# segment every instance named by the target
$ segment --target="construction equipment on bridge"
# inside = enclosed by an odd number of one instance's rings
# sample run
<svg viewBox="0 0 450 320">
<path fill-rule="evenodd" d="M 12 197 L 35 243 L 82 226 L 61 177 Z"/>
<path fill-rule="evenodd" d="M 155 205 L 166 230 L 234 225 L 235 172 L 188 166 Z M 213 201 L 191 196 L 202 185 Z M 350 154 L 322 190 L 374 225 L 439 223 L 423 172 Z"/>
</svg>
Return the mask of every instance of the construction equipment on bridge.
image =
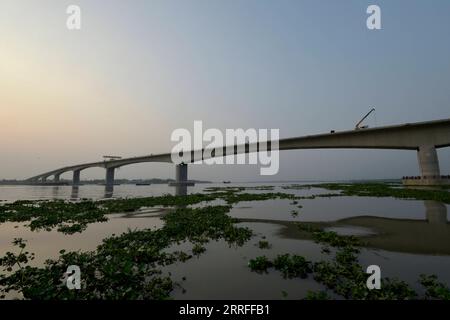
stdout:
<svg viewBox="0 0 450 320">
<path fill-rule="evenodd" d="M 375 111 L 375 108 L 371 108 L 371 110 L 356 124 L 355 129 L 355 130 L 364 129 L 368 128 L 368 125 L 362 126 L 361 125 L 364 120 L 373 112 Z"/>
<path fill-rule="evenodd" d="M 119 156 L 112 156 L 104 155 L 103 157 L 105 161 L 119 160 L 123 158 Z"/>
</svg>

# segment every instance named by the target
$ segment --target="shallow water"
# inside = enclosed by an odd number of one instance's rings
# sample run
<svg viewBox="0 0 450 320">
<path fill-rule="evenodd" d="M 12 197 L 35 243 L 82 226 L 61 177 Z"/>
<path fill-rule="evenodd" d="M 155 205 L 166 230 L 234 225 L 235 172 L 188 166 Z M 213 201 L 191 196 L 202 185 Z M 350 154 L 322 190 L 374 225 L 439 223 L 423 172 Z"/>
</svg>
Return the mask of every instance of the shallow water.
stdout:
<svg viewBox="0 0 450 320">
<path fill-rule="evenodd" d="M 338 233 L 360 235 L 369 242 L 370 247 L 362 250 L 360 257 L 361 266 L 375 264 L 381 266 L 382 276 L 395 277 L 406 281 L 416 288 L 418 276 L 422 273 L 438 275 L 440 281 L 450 285 L 450 225 L 448 221 L 449 206 L 435 201 L 400 200 L 391 198 L 353 197 L 342 196 L 299 200 L 296 205 L 290 200 L 275 200 L 240 202 L 234 205 L 230 215 L 243 221 L 239 224 L 251 228 L 256 235 L 247 243 L 239 248 L 229 247 L 225 241 L 212 241 L 205 245 L 207 251 L 199 257 L 167 267 L 165 271 L 172 273 L 174 281 L 179 281 L 185 290 L 177 289 L 173 292 L 173 298 L 201 299 L 300 299 L 309 290 L 323 289 L 321 285 L 314 282 L 310 277 L 304 280 L 297 279 L 285 280 L 276 270 L 262 275 L 250 271 L 247 265 L 250 259 L 260 255 L 265 255 L 272 258 L 281 253 L 290 253 L 302 255 L 311 260 L 328 259 L 321 251 L 322 246 L 308 239 L 301 238 L 294 222 L 299 221 L 317 222 Z M 18 236 L 28 240 L 28 250 L 37 254 L 33 265 L 41 265 L 45 259 L 57 257 L 60 250 L 93 250 L 105 238 L 132 229 L 159 228 L 164 224 L 158 216 L 165 213 L 165 209 L 133 214 L 111 214 L 107 222 L 90 224 L 84 232 L 72 235 L 66 235 L 53 231 L 32 232 L 22 223 L 0 223 L 0 256 L 12 248 L 11 241 Z M 177 192 L 175 188 L 164 185 L 141 186 L 129 185 L 115 186 L 113 193 L 105 191 L 103 186 L 85 185 L 75 189 L 69 186 L 0 186 L 0 200 L 13 201 L 20 199 L 73 199 L 86 198 L 101 199 L 105 197 L 133 197 L 154 196 Z M 275 186 L 274 190 L 247 190 L 244 192 L 286 192 L 304 196 L 337 193 L 317 188 L 294 190 L 280 188 L 291 183 L 249 184 L 200 184 L 187 188 L 187 193 L 196 193 L 213 186 Z M 271 249 L 261 249 L 256 245 L 264 236 L 271 245 Z M 190 244 L 186 243 L 179 245 L 188 249 Z"/>
</svg>

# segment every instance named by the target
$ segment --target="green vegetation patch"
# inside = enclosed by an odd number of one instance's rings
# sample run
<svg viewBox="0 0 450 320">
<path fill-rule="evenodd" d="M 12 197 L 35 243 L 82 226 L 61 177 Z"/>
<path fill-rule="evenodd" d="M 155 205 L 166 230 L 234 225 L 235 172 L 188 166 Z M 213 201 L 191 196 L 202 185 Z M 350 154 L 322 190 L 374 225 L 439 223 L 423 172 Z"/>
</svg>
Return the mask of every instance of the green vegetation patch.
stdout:
<svg viewBox="0 0 450 320">
<path fill-rule="evenodd" d="M 194 255 L 203 252 L 201 244 L 211 240 L 223 239 L 231 245 L 241 245 L 251 238 L 252 233 L 249 229 L 235 226 L 235 220 L 227 215 L 229 206 L 217 206 L 193 209 L 179 209 L 169 213 L 163 217 L 166 223 L 163 228 L 156 230 L 129 231 L 121 235 L 104 239 L 94 252 L 66 252 L 62 250 L 58 259 L 46 261 L 43 267 L 32 267 L 26 264 L 35 256 L 25 251 L 25 243 L 19 239 L 13 244 L 20 247 L 20 253 L 8 252 L 0 261 L 5 273 L 0 275 L 0 292 L 4 294 L 12 290 L 23 294 L 25 299 L 168 299 L 173 288 L 178 285 L 168 275 L 164 275 L 161 268 L 179 261 L 183 262 L 191 258 L 190 254 L 180 251 L 170 253 L 166 251 L 171 245 L 184 241 L 194 242 Z M 69 265 L 78 265 L 82 271 L 81 282 L 81 290 L 69 290 L 65 283 L 65 273 Z"/>
<path fill-rule="evenodd" d="M 271 248 L 271 244 L 268 241 L 264 240 L 260 240 L 258 243 L 258 247 L 261 249 L 269 249 Z"/>
<path fill-rule="evenodd" d="M 295 277 L 306 278 L 308 273 L 312 273 L 312 263 L 301 256 L 297 255 L 284 254 L 282 255 L 278 255 L 273 261 L 268 259 L 266 256 L 260 256 L 250 260 L 248 265 L 251 270 L 260 273 L 267 273 L 269 268 L 274 268 L 282 273 L 284 278 L 293 278 Z"/>
<path fill-rule="evenodd" d="M 215 197 L 207 194 L 194 194 L 186 197 L 182 196 L 178 196 L 166 195 L 158 197 L 153 197 L 126 199 L 117 199 L 97 201 L 85 200 L 78 202 L 73 202 L 61 200 L 43 201 L 18 201 L 0 205 L 0 224 L 7 221 L 18 222 L 22 222 L 31 221 L 28 225 L 32 231 L 39 230 L 45 230 L 50 231 L 56 227 L 58 231 L 67 234 L 71 234 L 84 231 L 88 224 L 107 221 L 106 214 L 130 212 L 133 212 L 143 207 L 162 206 L 166 207 L 191 205 L 206 201 L 210 201 L 215 199 Z"/>
<path fill-rule="evenodd" d="M 86 228 L 87 224 L 97 222 L 102 222 L 108 219 L 104 216 L 106 210 L 98 207 L 96 203 L 92 201 L 85 201 L 77 203 L 73 203 L 60 200 L 54 201 L 19 201 L 9 204 L 4 204 L 0 206 L 0 224 L 7 221 L 20 222 L 30 221 L 29 226 L 32 231 L 44 229 L 50 231 L 53 227 L 58 227 L 58 231 L 69 233 L 73 233 Z"/>
<path fill-rule="evenodd" d="M 263 193 L 259 194 L 239 193 L 232 191 L 218 192 L 203 194 L 193 194 L 185 196 L 162 195 L 164 196 L 124 199 L 115 199 L 96 201 L 84 199 L 78 202 L 72 202 L 63 200 L 41 201 L 17 201 L 13 203 L 8 203 L 0 205 L 0 224 L 7 221 L 18 222 L 29 222 L 28 225 L 32 231 L 44 230 L 51 231 L 54 227 L 60 232 L 67 234 L 71 234 L 84 231 L 88 224 L 107 221 L 107 214 L 135 212 L 141 208 L 158 206 L 167 207 L 185 207 L 191 205 L 202 203 L 207 203 L 214 200 L 221 199 L 229 204 L 233 204 L 243 201 L 262 201 L 270 199 L 295 199 L 295 195 L 280 193 Z"/>
<path fill-rule="evenodd" d="M 436 275 L 423 275 L 423 273 L 420 277 L 420 283 L 425 287 L 426 291 L 425 295 L 427 299 L 433 299 L 450 300 L 450 289 L 443 284 L 438 282 L 437 277 Z"/>
<path fill-rule="evenodd" d="M 386 277 L 381 279 L 381 289 L 368 290 L 367 283 L 369 276 L 359 263 L 358 258 L 360 241 L 355 236 L 341 236 L 334 232 L 324 231 L 319 228 L 302 223 L 298 225 L 300 231 L 312 233 L 312 238 L 317 242 L 337 248 L 336 253 L 332 260 L 313 262 L 306 260 L 303 256 L 287 254 L 278 255 L 276 259 L 272 261 L 263 256 L 250 260 L 249 266 L 252 271 L 266 272 L 272 267 L 281 272 L 284 278 L 291 278 L 295 277 L 304 278 L 311 274 L 315 280 L 325 286 L 335 294 L 346 299 L 363 300 L 397 300 L 422 299 L 450 299 L 450 289 L 438 281 L 435 275 L 427 276 L 422 274 L 418 282 L 426 289 L 425 296 L 420 297 L 407 283 L 398 279 L 391 279 Z M 324 291 L 308 292 L 305 299 L 312 300 L 329 299 L 328 293 Z M 328 247 L 323 247 L 329 251 Z"/>
<path fill-rule="evenodd" d="M 209 192 L 241 192 L 247 190 L 256 190 L 269 191 L 274 190 L 275 187 L 271 185 L 265 185 L 261 186 L 237 186 L 217 187 L 208 187 L 204 189 L 204 191 Z"/>
<path fill-rule="evenodd" d="M 229 204 L 235 204 L 244 201 L 263 201 L 273 199 L 288 199 L 290 200 L 302 198 L 293 194 L 281 193 L 272 192 L 274 193 L 257 193 L 253 194 L 249 193 L 228 193 L 223 196 L 219 197 L 226 201 Z"/>
<path fill-rule="evenodd" d="M 293 278 L 295 277 L 306 278 L 308 274 L 312 272 L 312 266 L 311 262 L 306 260 L 303 256 L 286 254 L 282 254 L 277 256 L 273 263 L 274 268 L 282 273 L 284 278 Z"/>
<path fill-rule="evenodd" d="M 317 291 L 317 292 L 308 290 L 306 297 L 305 296 L 304 300 L 329 300 L 332 298 L 324 291 Z"/>
<path fill-rule="evenodd" d="M 450 204 L 450 192 L 443 189 L 427 189 L 405 188 L 399 187 L 391 184 L 383 183 L 354 183 L 350 184 L 329 183 L 325 184 L 320 184 L 314 185 L 314 187 L 323 188 L 329 190 L 340 190 L 342 195 L 351 196 L 383 197 L 392 197 L 400 199 L 432 200 L 438 201 Z"/>
<path fill-rule="evenodd" d="M 331 231 L 326 231 L 320 230 L 322 231 L 314 231 L 312 235 L 314 240 L 319 243 L 324 243 L 334 247 L 358 246 L 361 244 L 361 243 L 359 239 L 355 236 L 349 235 L 351 236 L 347 236 L 339 235 L 335 232 Z"/>
<path fill-rule="evenodd" d="M 369 276 L 358 262 L 357 255 L 360 251 L 351 247 L 345 247 L 337 251 L 334 261 L 321 261 L 314 264 L 314 279 L 320 283 L 324 284 L 330 290 L 346 299 L 367 300 L 397 300 L 414 299 L 418 296 L 413 289 L 411 289 L 407 283 L 396 279 L 381 278 L 381 289 L 377 290 L 368 290 L 366 283 Z"/>
<path fill-rule="evenodd" d="M 248 264 L 248 265 L 251 270 L 256 272 L 259 273 L 267 273 L 268 271 L 267 269 L 273 266 L 273 263 L 265 256 L 260 256 L 250 260 Z"/>
</svg>

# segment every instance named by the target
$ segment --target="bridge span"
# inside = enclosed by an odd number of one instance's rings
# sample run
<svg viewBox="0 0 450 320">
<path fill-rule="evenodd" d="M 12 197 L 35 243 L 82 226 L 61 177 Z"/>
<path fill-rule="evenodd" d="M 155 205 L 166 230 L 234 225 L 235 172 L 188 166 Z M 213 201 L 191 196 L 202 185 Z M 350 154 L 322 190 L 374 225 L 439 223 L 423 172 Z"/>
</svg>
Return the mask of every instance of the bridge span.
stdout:
<svg viewBox="0 0 450 320">
<path fill-rule="evenodd" d="M 279 150 L 314 149 L 386 149 L 413 150 L 417 151 L 420 172 L 420 176 L 404 178 L 404 184 L 411 185 L 435 185 L 450 184 L 450 176 L 441 176 L 438 157 L 436 149 L 450 146 L 450 118 L 440 120 L 370 128 L 312 135 L 282 139 L 278 140 Z M 93 162 L 67 166 L 40 174 L 27 179 L 30 183 L 41 183 L 53 176 L 53 182 L 59 182 L 61 174 L 72 171 L 73 175 L 72 184 L 76 185 L 80 184 L 80 172 L 88 168 L 99 167 L 106 169 L 105 184 L 111 187 L 114 183 L 115 169 L 136 163 L 151 162 L 173 163 L 171 153 L 163 153 L 165 154 L 147 155 L 116 160 Z M 182 185 L 189 184 L 187 173 L 187 164 L 200 160 L 237 154 L 272 150 L 273 141 L 266 143 L 238 145 L 219 148 L 223 152 L 218 152 L 207 150 L 193 150 L 189 161 L 182 163 L 176 163 L 176 185 Z"/>
</svg>

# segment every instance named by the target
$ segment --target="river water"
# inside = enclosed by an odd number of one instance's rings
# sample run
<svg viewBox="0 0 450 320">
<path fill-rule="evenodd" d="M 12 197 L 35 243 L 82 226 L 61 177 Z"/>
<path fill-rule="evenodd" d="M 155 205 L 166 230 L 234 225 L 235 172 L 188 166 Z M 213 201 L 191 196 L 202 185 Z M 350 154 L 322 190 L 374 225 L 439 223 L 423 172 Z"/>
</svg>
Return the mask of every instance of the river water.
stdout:
<svg viewBox="0 0 450 320">
<path fill-rule="evenodd" d="M 242 247 L 230 247 L 225 241 L 212 241 L 206 245 L 206 253 L 185 262 L 169 266 L 166 271 L 171 272 L 173 280 L 179 281 L 184 289 L 177 289 L 172 293 L 175 299 L 302 299 L 308 290 L 324 289 L 312 279 L 283 279 L 276 270 L 263 275 L 251 272 L 247 265 L 250 258 L 262 255 L 272 258 L 281 253 L 300 254 L 311 260 L 328 259 L 321 251 L 322 246 L 310 240 L 301 238 L 293 222 L 302 221 L 327 223 L 329 229 L 339 233 L 361 235 L 369 241 L 370 247 L 362 249 L 359 259 L 362 266 L 379 265 L 383 277 L 398 278 L 407 282 L 420 292 L 417 281 L 420 274 L 436 274 L 440 281 L 450 286 L 450 225 L 448 221 L 449 206 L 435 201 L 402 200 L 390 198 L 352 197 L 343 196 L 300 200 L 301 210 L 289 200 L 275 200 L 240 202 L 232 208 L 230 215 L 240 219 L 240 225 L 250 227 L 256 235 Z M 0 225 L 0 256 L 12 249 L 11 241 L 18 236 L 28 240 L 28 250 L 37 254 L 33 265 L 41 265 L 47 258 L 57 258 L 59 250 L 93 250 L 105 238 L 131 229 L 160 228 L 163 224 L 159 216 L 165 209 L 155 207 L 155 211 L 142 214 L 111 214 L 107 222 L 92 224 L 82 233 L 67 235 L 53 231 L 31 232 L 23 223 L 7 222 Z M 318 188 L 294 190 L 281 188 L 293 183 L 241 183 L 237 184 L 199 184 L 181 191 L 166 185 L 158 184 L 147 186 L 125 185 L 115 186 L 113 191 L 105 190 L 105 186 L 87 185 L 76 188 L 69 186 L 0 186 L 0 201 L 6 202 L 22 199 L 67 199 L 156 196 L 166 194 L 203 192 L 205 188 L 216 186 L 275 186 L 273 191 L 250 190 L 245 192 L 286 192 L 304 196 L 331 192 Z M 257 245 L 263 238 L 271 244 L 271 249 L 260 249 Z M 189 244 L 180 244 L 181 249 Z M 293 210 L 298 210 L 298 214 L 292 214 Z"/>
</svg>

